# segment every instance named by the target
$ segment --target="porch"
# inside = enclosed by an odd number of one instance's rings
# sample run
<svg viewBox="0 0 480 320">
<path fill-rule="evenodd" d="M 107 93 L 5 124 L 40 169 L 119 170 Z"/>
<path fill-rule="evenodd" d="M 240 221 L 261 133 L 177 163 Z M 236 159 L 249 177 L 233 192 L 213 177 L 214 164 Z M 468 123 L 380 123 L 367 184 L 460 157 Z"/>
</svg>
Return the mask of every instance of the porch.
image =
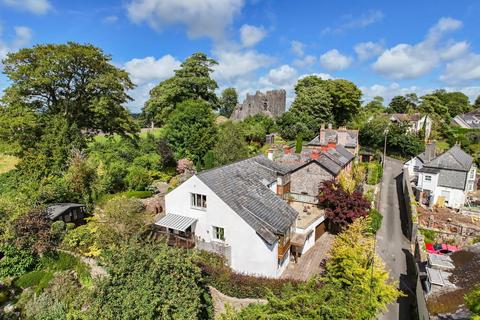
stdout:
<svg viewBox="0 0 480 320">
<path fill-rule="evenodd" d="M 197 220 L 193 218 L 188 217 L 174 214 L 168 214 L 155 223 L 156 231 L 157 235 L 164 236 L 166 239 L 168 245 L 190 249 L 195 247 L 195 239 L 194 226 Z"/>
</svg>

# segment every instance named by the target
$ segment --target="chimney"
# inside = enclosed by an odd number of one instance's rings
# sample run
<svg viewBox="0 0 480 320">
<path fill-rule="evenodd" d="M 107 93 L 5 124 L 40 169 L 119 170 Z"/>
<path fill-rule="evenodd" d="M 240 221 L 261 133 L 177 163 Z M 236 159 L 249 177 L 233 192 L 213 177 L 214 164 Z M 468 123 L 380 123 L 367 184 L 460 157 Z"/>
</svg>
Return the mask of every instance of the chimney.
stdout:
<svg viewBox="0 0 480 320">
<path fill-rule="evenodd" d="M 332 123 L 328 123 L 328 129 L 330 129 L 331 131 L 332 127 Z"/>
<path fill-rule="evenodd" d="M 427 163 L 429 161 L 430 161 L 436 157 L 436 143 L 435 141 L 432 141 L 428 142 L 425 148 L 425 153 Z"/>
<path fill-rule="evenodd" d="M 313 149 L 310 155 L 310 158 L 313 160 L 317 160 L 319 158 L 320 152 L 318 150 L 314 149 L 314 151 Z"/>
<path fill-rule="evenodd" d="M 273 155 L 273 149 L 269 149 L 267 155 L 268 159 L 272 161 L 274 160 Z"/>
<path fill-rule="evenodd" d="M 326 144 L 325 137 L 325 126 L 326 125 L 322 124 L 320 130 L 319 137 L 320 145 L 324 145 Z"/>
<path fill-rule="evenodd" d="M 287 146 L 283 146 L 285 156 L 286 155 L 291 153 L 291 147 Z"/>
</svg>

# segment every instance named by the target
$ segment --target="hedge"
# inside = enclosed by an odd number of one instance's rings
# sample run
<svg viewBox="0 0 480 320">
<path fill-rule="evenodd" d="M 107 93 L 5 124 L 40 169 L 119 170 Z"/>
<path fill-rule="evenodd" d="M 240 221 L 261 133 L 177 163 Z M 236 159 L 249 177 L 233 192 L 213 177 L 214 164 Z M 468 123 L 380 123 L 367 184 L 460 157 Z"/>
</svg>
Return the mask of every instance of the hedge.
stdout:
<svg viewBox="0 0 480 320">
<path fill-rule="evenodd" d="M 286 285 L 296 286 L 303 282 L 290 279 L 279 279 L 253 276 L 234 272 L 232 269 L 225 265 L 223 257 L 216 254 L 204 251 L 198 251 L 193 261 L 201 268 L 203 275 L 208 284 L 214 287 L 222 293 L 233 297 L 242 298 L 267 298 L 270 293 L 279 296 Z"/>
</svg>

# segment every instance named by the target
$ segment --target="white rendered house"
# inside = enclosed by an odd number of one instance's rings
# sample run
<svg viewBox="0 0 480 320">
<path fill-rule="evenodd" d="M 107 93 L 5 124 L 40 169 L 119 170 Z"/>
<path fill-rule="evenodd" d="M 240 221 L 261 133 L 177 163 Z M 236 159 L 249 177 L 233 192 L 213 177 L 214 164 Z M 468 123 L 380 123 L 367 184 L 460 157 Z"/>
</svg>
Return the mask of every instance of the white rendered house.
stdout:
<svg viewBox="0 0 480 320">
<path fill-rule="evenodd" d="M 457 145 L 437 157 L 429 157 L 427 148 L 426 152 L 412 159 L 404 165 L 417 176 L 416 182 L 417 198 L 422 203 L 429 206 L 436 205 L 443 205 L 455 209 L 460 209 L 465 203 L 467 193 L 476 190 L 476 167 L 471 156 L 467 154 Z"/>
<path fill-rule="evenodd" d="M 216 252 L 225 256 L 230 267 L 237 272 L 268 277 L 280 277 L 290 260 L 290 240 L 295 230 L 295 224 L 298 213 L 283 200 L 277 193 L 282 193 L 283 187 L 287 183 L 284 168 L 262 156 L 258 156 L 221 167 L 205 171 L 195 175 L 165 196 L 166 216 L 155 223 L 158 226 L 168 230 L 169 234 L 188 242 L 200 249 Z"/>
</svg>

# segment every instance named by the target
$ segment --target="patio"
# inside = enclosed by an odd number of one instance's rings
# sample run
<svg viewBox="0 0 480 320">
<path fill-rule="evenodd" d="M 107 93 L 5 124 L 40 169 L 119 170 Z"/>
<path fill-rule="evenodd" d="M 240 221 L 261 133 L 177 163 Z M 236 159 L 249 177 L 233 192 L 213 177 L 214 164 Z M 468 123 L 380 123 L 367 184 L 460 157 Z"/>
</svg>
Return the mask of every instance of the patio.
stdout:
<svg viewBox="0 0 480 320">
<path fill-rule="evenodd" d="M 326 231 L 316 242 L 314 246 L 303 255 L 299 258 L 297 263 L 291 261 L 282 275 L 281 278 L 287 278 L 305 281 L 314 275 L 320 274 L 323 270 L 322 265 L 322 261 L 327 258 L 327 255 L 333 243 L 334 236 Z"/>
</svg>

